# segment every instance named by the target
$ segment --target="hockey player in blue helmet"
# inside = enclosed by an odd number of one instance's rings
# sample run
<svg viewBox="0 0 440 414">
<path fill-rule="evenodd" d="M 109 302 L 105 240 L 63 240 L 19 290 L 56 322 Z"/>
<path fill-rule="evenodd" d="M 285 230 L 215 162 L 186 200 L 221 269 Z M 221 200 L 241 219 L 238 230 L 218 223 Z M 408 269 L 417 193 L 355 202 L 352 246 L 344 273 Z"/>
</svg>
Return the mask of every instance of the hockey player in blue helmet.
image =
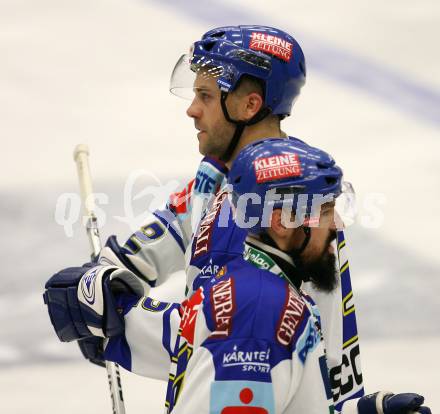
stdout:
<svg viewBox="0 0 440 414">
<path fill-rule="evenodd" d="M 284 136 L 280 129 L 280 120 L 290 115 L 292 106 L 297 98 L 305 81 L 306 73 L 304 56 L 300 46 L 293 37 L 281 30 L 265 26 L 230 26 L 213 29 L 204 34 L 201 39 L 192 45 L 189 53 L 182 56 L 176 64 L 171 78 L 170 91 L 179 96 L 189 98 L 192 102 L 186 113 L 193 119 L 198 132 L 199 148 L 201 153 L 223 160 L 227 163 L 248 143 L 260 138 Z"/>
<path fill-rule="evenodd" d="M 239 153 L 232 166 L 228 178 L 232 193 L 232 203 L 235 209 L 235 222 L 247 230 L 248 261 L 261 269 L 266 269 L 282 278 L 290 285 L 302 292 L 301 287 L 305 282 L 312 282 L 319 290 L 330 291 L 337 285 L 336 273 L 332 242 L 336 237 L 336 229 L 343 224 L 335 209 L 335 202 L 351 185 L 342 181 L 343 174 L 341 169 L 330 155 L 319 149 L 304 145 L 297 141 L 281 139 L 267 139 L 249 144 Z M 423 406 L 424 397 L 414 393 L 405 393 L 395 394 L 381 391 L 349 400 L 336 408 L 343 413 L 364 414 L 409 414 L 414 413 L 431 414 L 429 407 Z M 307 295 L 304 301 L 313 301 Z M 267 290 L 263 294 L 271 294 Z"/>
<path fill-rule="evenodd" d="M 318 149 L 290 139 L 268 139 L 254 142 L 243 149 L 235 160 L 229 174 L 228 181 L 233 186 L 233 199 L 237 210 L 236 223 L 248 228 L 247 244 L 254 247 L 267 246 L 278 247 L 277 252 L 283 255 L 283 260 L 291 264 L 290 271 L 285 273 L 292 276 L 300 274 L 302 280 L 312 281 L 317 289 L 330 293 L 337 284 L 334 252 L 332 242 L 337 238 L 336 231 L 337 227 L 342 228 L 341 219 L 335 213 L 335 202 L 344 189 L 348 190 L 352 188 L 350 184 L 342 181 L 342 171 L 328 154 Z M 296 280 L 299 287 L 301 280 Z M 275 251 L 271 249 L 273 255 Z"/>
</svg>

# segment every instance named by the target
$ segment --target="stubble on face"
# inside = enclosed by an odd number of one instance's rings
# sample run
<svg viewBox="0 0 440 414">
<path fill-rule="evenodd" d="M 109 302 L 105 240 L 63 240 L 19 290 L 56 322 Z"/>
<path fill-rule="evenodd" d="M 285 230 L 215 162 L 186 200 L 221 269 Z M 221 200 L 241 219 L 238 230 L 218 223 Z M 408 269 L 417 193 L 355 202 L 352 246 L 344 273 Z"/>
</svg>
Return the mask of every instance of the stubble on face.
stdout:
<svg viewBox="0 0 440 414">
<path fill-rule="evenodd" d="M 201 128 L 202 131 L 198 133 L 199 147 L 199 151 L 202 155 L 217 158 L 221 158 L 226 151 L 234 133 L 234 128 L 224 119 L 218 119 L 212 123 L 208 122 L 205 124 L 195 124 L 197 129 Z"/>
<path fill-rule="evenodd" d="M 193 116 L 194 120 L 195 128 L 200 131 L 197 135 L 199 142 L 199 151 L 202 155 L 220 158 L 224 154 L 235 131 L 235 127 L 225 119 L 221 106 L 220 99 L 220 92 L 215 79 L 198 76 L 194 84 L 194 90 L 195 96 L 193 105 L 197 105 L 199 111 L 197 116 Z"/>
</svg>

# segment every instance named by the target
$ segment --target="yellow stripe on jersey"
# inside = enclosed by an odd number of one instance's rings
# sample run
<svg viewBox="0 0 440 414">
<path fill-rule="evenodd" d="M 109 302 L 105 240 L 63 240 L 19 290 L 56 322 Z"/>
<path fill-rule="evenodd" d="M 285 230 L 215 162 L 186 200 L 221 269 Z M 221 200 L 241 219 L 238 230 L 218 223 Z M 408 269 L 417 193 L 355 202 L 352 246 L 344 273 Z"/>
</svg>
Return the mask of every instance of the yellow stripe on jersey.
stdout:
<svg viewBox="0 0 440 414">
<path fill-rule="evenodd" d="M 351 304 L 351 305 L 347 307 L 347 304 L 349 300 L 353 297 L 353 292 L 351 291 L 343 298 L 342 305 L 343 315 L 346 316 L 355 311 L 355 307 L 354 304 Z"/>
<path fill-rule="evenodd" d="M 343 349 L 347 348 L 350 345 L 354 343 L 358 340 L 358 335 L 355 335 L 355 336 L 348 340 L 344 343 L 343 344 Z"/>
<path fill-rule="evenodd" d="M 340 268 L 340 272 L 341 274 L 344 273 L 345 269 L 346 271 L 349 266 L 349 262 L 348 261 Z"/>
</svg>

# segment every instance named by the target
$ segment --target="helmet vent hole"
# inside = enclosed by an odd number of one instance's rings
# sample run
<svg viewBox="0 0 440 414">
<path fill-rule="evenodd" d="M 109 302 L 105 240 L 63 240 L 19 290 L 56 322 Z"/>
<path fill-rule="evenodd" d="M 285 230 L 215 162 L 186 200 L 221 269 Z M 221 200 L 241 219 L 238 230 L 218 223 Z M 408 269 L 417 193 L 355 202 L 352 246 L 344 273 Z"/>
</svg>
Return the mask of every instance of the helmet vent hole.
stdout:
<svg viewBox="0 0 440 414">
<path fill-rule="evenodd" d="M 239 184 L 241 182 L 242 176 L 237 177 L 234 181 L 233 184 Z"/>
<path fill-rule="evenodd" d="M 335 185 L 337 183 L 337 179 L 334 177 L 325 177 L 325 180 L 328 185 Z"/>
<path fill-rule="evenodd" d="M 224 31 L 220 31 L 215 33 L 214 33 L 210 35 L 210 37 L 221 38 L 223 38 L 225 36 L 225 32 Z"/>
<path fill-rule="evenodd" d="M 211 51 L 216 43 L 216 41 L 212 41 L 210 42 L 206 42 L 204 45 L 204 49 L 207 51 Z"/>
</svg>

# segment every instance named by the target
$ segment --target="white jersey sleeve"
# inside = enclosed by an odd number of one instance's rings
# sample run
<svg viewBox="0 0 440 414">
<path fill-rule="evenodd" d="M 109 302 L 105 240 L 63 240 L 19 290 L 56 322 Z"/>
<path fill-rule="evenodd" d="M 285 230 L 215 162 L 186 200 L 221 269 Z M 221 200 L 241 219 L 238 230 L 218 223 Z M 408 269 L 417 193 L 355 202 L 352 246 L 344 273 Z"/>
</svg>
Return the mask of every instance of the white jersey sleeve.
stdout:
<svg viewBox="0 0 440 414">
<path fill-rule="evenodd" d="M 179 304 L 162 302 L 149 297 L 144 297 L 139 300 L 129 295 L 121 295 L 118 299 L 118 305 L 124 310 L 125 328 L 124 335 L 110 338 L 105 345 L 104 356 L 106 360 L 113 361 L 119 364 L 129 371 L 140 375 L 162 380 L 167 380 L 171 360 L 171 356 L 180 323 Z"/>
<path fill-rule="evenodd" d="M 205 156 L 200 165 L 195 178 L 189 182 L 182 191 L 171 195 L 165 207 L 152 213 L 143 226 L 131 235 L 123 246 L 119 246 L 115 238 L 110 239 L 100 256 L 101 263 L 127 267 L 151 286 L 162 284 L 175 272 L 186 269 L 185 254 L 191 242 L 193 234 L 208 203 L 223 184 L 227 170 L 223 163 Z M 182 300 L 184 295 L 182 291 Z"/>
</svg>

